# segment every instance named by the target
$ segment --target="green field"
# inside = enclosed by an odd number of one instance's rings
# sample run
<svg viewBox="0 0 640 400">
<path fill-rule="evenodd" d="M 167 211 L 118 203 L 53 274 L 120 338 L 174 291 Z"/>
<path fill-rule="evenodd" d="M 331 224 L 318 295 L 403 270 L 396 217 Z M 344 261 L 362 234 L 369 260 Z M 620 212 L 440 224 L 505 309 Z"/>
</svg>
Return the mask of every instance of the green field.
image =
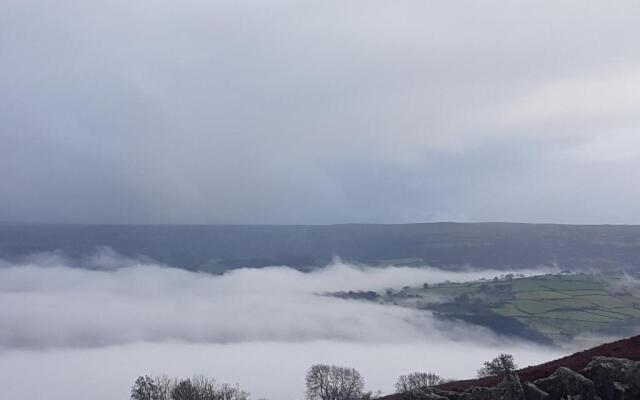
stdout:
<svg viewBox="0 0 640 400">
<path fill-rule="evenodd" d="M 620 274 L 599 274 L 573 274 L 541 275 L 528 277 L 508 275 L 495 279 L 461 283 L 450 282 L 433 285 L 424 285 L 396 290 L 389 289 L 376 300 L 382 303 L 429 310 L 440 317 L 458 319 L 486 326 L 500 333 L 525 337 L 543 341 L 563 341 L 579 335 L 599 333 L 618 333 L 640 325 L 640 285 Z"/>
</svg>

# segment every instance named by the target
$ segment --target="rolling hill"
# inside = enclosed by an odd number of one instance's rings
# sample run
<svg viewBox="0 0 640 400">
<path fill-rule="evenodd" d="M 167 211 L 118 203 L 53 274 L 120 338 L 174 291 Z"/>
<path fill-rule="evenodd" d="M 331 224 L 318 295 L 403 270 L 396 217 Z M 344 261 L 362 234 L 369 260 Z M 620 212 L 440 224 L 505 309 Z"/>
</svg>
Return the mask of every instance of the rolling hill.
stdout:
<svg viewBox="0 0 640 400">
<path fill-rule="evenodd" d="M 546 343 L 568 341 L 580 335 L 633 333 L 640 324 L 640 283 L 623 274 L 581 273 L 569 273 L 538 275 L 526 277 L 508 274 L 498 278 L 462 283 L 451 282 L 390 290 L 371 298 L 380 303 L 429 310 L 442 319 L 456 319 L 488 327 L 498 333 Z"/>
<path fill-rule="evenodd" d="M 640 264 L 640 226 L 526 224 L 510 223 L 431 223 L 378 225 L 374 224 L 261 226 L 243 225 L 67 225 L 4 223 L 0 225 L 0 258 L 11 260 L 20 258 L 32 253 L 59 250 L 75 260 L 93 253 L 98 246 L 107 246 L 119 253 L 128 256 L 144 255 L 160 262 L 183 268 L 218 273 L 230 268 L 241 267 L 260 267 L 270 265 L 288 265 L 302 269 L 324 265 L 337 255 L 348 261 L 378 265 L 429 265 L 450 269 L 467 267 L 508 269 L 530 268 L 542 265 L 557 265 L 563 268 L 578 269 L 596 268 L 600 269 L 615 268 L 637 269 Z"/>
</svg>

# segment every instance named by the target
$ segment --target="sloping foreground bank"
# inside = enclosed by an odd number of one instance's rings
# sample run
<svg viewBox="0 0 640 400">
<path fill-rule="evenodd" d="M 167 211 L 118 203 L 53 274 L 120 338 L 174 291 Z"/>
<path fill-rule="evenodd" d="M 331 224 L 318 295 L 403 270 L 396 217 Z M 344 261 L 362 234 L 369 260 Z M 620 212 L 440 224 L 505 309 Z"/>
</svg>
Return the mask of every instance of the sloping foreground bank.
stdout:
<svg viewBox="0 0 640 400">
<path fill-rule="evenodd" d="M 640 335 L 631 338 L 603 345 L 550 362 L 517 371 L 516 375 L 505 377 L 489 377 L 480 379 L 452 382 L 431 389 L 427 388 L 417 393 L 390 395 L 382 399 L 387 400 L 570 400 L 640 400 Z"/>
<path fill-rule="evenodd" d="M 640 361 L 609 357 L 595 357 L 586 367 L 577 372 L 565 367 L 560 367 L 550 376 L 532 381 L 522 382 L 517 374 L 505 376 L 501 382 L 494 387 L 482 387 L 474 386 L 461 391 L 449 391 L 438 388 L 425 387 L 420 390 L 393 396 L 397 399 L 416 400 L 636 400 L 640 399 Z"/>
</svg>

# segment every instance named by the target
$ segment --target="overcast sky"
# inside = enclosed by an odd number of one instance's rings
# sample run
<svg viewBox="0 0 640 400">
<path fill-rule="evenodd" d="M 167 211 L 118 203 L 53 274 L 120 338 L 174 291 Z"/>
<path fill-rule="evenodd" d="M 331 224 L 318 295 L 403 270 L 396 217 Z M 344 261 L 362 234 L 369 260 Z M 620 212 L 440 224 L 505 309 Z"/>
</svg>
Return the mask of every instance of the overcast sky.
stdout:
<svg viewBox="0 0 640 400">
<path fill-rule="evenodd" d="M 272 223 L 408 222 L 444 220 L 469 221 L 492 220 L 581 223 L 640 223 L 640 1 L 526 1 L 322 0 L 136 1 L 2 0 L 0 10 L 0 220 L 81 222 Z"/>
</svg>

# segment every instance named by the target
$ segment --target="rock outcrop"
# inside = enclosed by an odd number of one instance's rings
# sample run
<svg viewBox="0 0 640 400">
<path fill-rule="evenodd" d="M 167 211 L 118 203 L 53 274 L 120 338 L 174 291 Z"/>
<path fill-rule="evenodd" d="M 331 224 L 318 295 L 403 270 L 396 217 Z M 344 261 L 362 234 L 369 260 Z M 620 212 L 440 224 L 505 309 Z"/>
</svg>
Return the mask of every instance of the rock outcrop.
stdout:
<svg viewBox="0 0 640 400">
<path fill-rule="evenodd" d="M 533 384 L 549 395 L 548 400 L 561 400 L 565 399 L 578 400 L 597 400 L 595 386 L 594 382 L 579 373 L 567 368 L 561 367 L 549 377 L 536 380 Z"/>
<path fill-rule="evenodd" d="M 640 400 L 640 361 L 633 361 L 619 358 L 603 357 L 596 357 L 583 369 L 577 372 L 565 367 L 560 367 L 550 376 L 530 382 L 521 383 L 517 375 L 506 376 L 501 383 L 494 387 L 473 387 L 457 392 L 440 390 L 436 388 L 425 388 L 419 391 L 405 394 L 404 398 L 408 400 Z"/>
<path fill-rule="evenodd" d="M 419 389 L 410 391 L 402 394 L 403 399 L 406 400 L 453 400 L 450 398 L 435 392 L 437 391 L 432 388 L 428 387 L 424 387 Z"/>
<path fill-rule="evenodd" d="M 583 375 L 593 381 L 597 392 L 603 400 L 631 400 L 640 399 L 640 362 L 620 358 L 596 357 L 582 371 Z"/>
<path fill-rule="evenodd" d="M 525 400 L 548 400 L 549 396 L 548 394 L 539 388 L 534 384 L 530 382 L 526 382 L 522 385 L 524 390 Z"/>
</svg>

